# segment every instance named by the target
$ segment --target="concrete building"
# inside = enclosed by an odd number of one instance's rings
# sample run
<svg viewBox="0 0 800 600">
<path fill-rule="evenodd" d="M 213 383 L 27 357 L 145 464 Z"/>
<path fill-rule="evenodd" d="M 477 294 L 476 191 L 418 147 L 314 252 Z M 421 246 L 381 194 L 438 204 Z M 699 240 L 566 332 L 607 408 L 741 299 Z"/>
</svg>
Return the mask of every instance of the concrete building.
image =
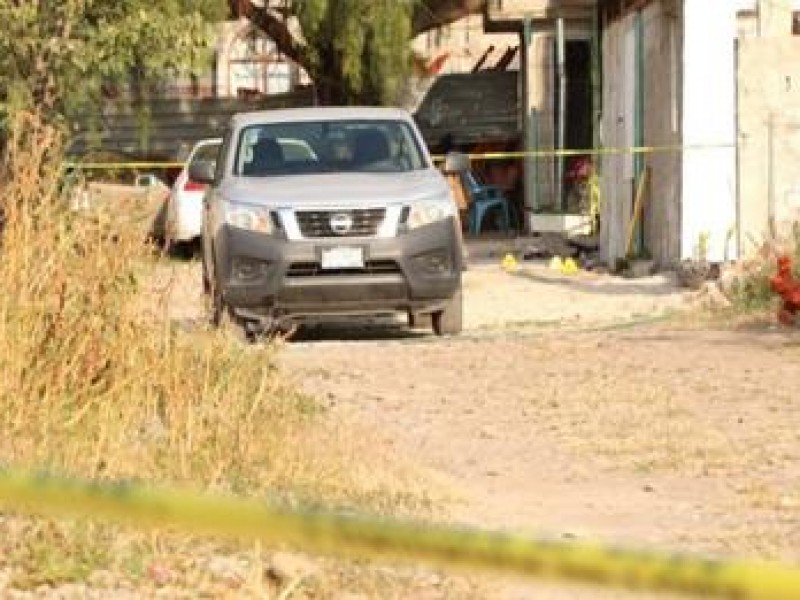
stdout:
<svg viewBox="0 0 800 600">
<path fill-rule="evenodd" d="M 601 139 L 604 148 L 661 147 L 654 152 L 609 154 L 602 161 L 603 208 L 601 246 L 609 264 L 629 253 L 651 256 L 664 268 L 687 258 L 697 257 L 704 247 L 709 261 L 733 260 L 754 251 L 764 238 L 791 218 L 800 205 L 800 174 L 792 167 L 800 149 L 800 40 L 795 37 L 797 0 L 600 0 L 603 64 Z M 642 223 L 631 227 L 638 182 L 642 182 Z M 684 147 L 682 152 L 666 149 L 671 147 Z"/>
<path fill-rule="evenodd" d="M 204 74 L 197 77 L 183 76 L 165 83 L 161 98 L 214 98 L 261 97 L 288 93 L 311 83 L 303 69 L 280 53 L 275 44 L 265 33 L 245 18 L 219 23 L 216 27 L 216 39 L 210 65 Z"/>
<path fill-rule="evenodd" d="M 786 225 L 798 220 L 800 209 L 800 178 L 796 166 L 800 151 L 800 0 L 489 0 L 485 21 L 487 32 L 517 33 L 521 41 L 522 126 L 526 150 L 603 149 L 594 161 L 601 175 L 602 205 L 600 243 L 603 256 L 610 265 L 629 255 L 650 256 L 663 268 L 703 253 L 712 261 L 732 260 L 756 251 L 766 237 L 786 232 Z M 571 158 L 537 158 L 526 160 L 525 205 L 531 216 L 529 228 L 537 230 L 536 213 L 569 211 L 567 181 Z M 638 191 L 642 218 L 633 219 Z M 641 152 L 629 152 L 632 147 L 646 148 Z"/>
<path fill-rule="evenodd" d="M 773 0 L 756 5 L 755 9 L 748 6 L 738 14 L 737 70 L 739 197 L 737 244 L 743 254 L 752 253 L 764 237 L 786 238 L 795 223 L 800 223 L 800 98 L 800 1 L 780 3 Z"/>
</svg>

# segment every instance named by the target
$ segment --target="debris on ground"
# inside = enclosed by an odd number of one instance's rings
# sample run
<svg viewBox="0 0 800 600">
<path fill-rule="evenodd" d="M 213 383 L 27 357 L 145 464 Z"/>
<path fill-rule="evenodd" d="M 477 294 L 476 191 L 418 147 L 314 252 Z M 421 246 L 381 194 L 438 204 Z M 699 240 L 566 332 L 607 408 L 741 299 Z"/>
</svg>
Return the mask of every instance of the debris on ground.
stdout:
<svg viewBox="0 0 800 600">
<path fill-rule="evenodd" d="M 307 580 L 318 576 L 320 572 L 320 566 L 308 557 L 296 553 L 282 552 L 278 552 L 272 555 L 266 570 L 268 575 L 280 585 L 286 585 L 297 579 Z"/>
<path fill-rule="evenodd" d="M 531 240 L 523 251 L 523 260 L 546 260 L 556 256 L 577 258 L 582 251 L 564 235 L 556 233 L 541 233 L 533 235 Z"/>
<path fill-rule="evenodd" d="M 706 281 L 718 279 L 720 274 L 720 266 L 714 263 L 710 263 L 704 260 L 686 259 L 679 264 L 677 270 L 678 280 L 682 287 L 694 290 L 700 290 Z"/>
<path fill-rule="evenodd" d="M 694 298 L 695 302 L 705 309 L 710 310 L 729 308 L 732 304 L 731 300 L 722 290 L 718 281 L 705 281 L 700 285 Z"/>
</svg>

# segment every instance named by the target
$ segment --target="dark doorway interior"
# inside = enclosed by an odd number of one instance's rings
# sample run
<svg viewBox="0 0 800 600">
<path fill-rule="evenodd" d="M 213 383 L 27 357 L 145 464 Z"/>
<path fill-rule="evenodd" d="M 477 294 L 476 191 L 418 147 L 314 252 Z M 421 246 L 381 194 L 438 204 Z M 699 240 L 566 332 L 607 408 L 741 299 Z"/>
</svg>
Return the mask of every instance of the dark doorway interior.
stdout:
<svg viewBox="0 0 800 600">
<path fill-rule="evenodd" d="M 592 113 L 591 51 L 590 41 L 586 40 L 567 41 L 565 47 L 565 59 L 567 86 L 566 111 L 567 115 L 565 136 L 567 149 L 587 149 L 592 147 L 593 140 Z"/>
<path fill-rule="evenodd" d="M 593 134 L 592 55 L 592 45 L 590 40 L 566 40 L 564 49 L 566 88 L 564 132 L 564 148 L 570 150 L 592 149 L 593 144 Z M 581 181 L 576 180 L 576 173 L 581 172 L 580 163 L 590 160 L 590 156 L 570 156 L 561 161 L 554 161 L 555 178 L 561 178 L 562 184 L 559 188 L 562 196 L 555 200 L 562 210 L 584 210 L 585 198 L 576 197 L 576 191 L 581 185 Z M 560 87 L 558 77 L 558 65 L 554 65 L 554 131 L 559 132 L 560 116 Z"/>
</svg>

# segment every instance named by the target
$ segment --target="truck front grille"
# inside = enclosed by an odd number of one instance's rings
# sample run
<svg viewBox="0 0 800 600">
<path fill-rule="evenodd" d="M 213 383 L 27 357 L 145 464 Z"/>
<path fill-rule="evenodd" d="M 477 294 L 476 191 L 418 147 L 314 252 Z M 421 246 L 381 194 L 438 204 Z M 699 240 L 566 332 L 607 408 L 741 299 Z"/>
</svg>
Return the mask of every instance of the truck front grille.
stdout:
<svg viewBox="0 0 800 600">
<path fill-rule="evenodd" d="M 386 210 L 382 208 L 369 208 L 367 209 L 330 210 L 312 210 L 296 211 L 295 214 L 301 234 L 305 238 L 319 238 L 368 237 L 375 236 L 384 220 Z"/>
<path fill-rule="evenodd" d="M 304 277 L 321 276 L 379 274 L 393 274 L 402 273 L 399 266 L 394 260 L 376 260 L 374 261 L 367 261 L 363 269 L 322 269 L 320 263 L 316 262 L 309 262 L 293 263 L 287 271 L 287 277 Z"/>
</svg>

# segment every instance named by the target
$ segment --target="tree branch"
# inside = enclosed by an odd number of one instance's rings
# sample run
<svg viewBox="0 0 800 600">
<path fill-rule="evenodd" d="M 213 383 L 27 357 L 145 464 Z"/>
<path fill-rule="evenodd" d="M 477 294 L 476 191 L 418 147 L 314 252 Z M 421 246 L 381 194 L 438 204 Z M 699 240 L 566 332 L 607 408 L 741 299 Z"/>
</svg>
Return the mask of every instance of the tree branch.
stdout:
<svg viewBox="0 0 800 600">
<path fill-rule="evenodd" d="M 238 5 L 243 9 L 240 15 L 247 18 L 273 40 L 281 53 L 307 70 L 311 67 L 311 59 L 306 45 L 298 41 L 289 28 L 285 20 L 268 8 L 269 3 L 265 3 L 264 7 L 254 5 L 251 0 L 245 0 Z"/>
</svg>

